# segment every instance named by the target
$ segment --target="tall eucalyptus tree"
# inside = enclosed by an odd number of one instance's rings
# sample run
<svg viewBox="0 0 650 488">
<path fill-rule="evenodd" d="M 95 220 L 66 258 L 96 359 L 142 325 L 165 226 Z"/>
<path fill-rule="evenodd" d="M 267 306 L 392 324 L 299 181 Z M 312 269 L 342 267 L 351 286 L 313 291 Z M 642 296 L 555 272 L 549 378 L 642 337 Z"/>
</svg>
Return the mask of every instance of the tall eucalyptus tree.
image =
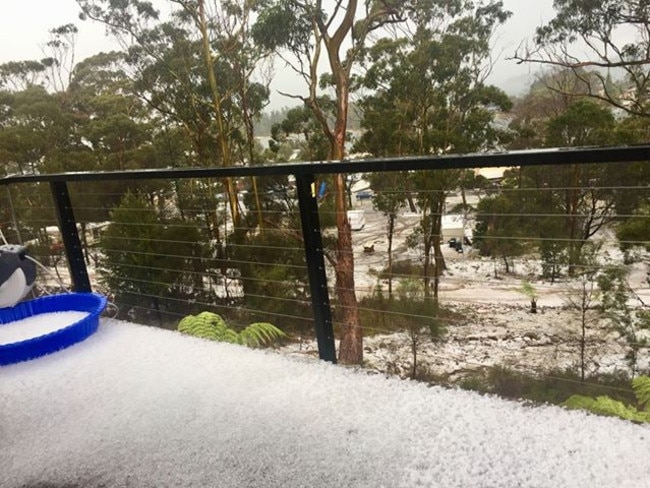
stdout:
<svg viewBox="0 0 650 488">
<path fill-rule="evenodd" d="M 368 66 L 362 81 L 371 93 L 360 102 L 363 113 L 362 126 L 365 130 L 359 146 L 362 150 L 381 156 L 422 155 L 470 152 L 498 147 L 505 134 L 492 124 L 496 112 L 508 110 L 512 103 L 502 91 L 484 82 L 490 68 L 490 40 L 495 29 L 509 17 L 501 2 L 451 2 L 418 2 L 412 30 L 391 39 L 384 39 L 368 49 L 366 59 Z M 445 266 L 441 248 L 442 221 L 447 193 L 458 188 L 464 173 L 459 170 L 422 172 L 412 175 L 412 187 L 418 189 L 417 198 L 423 212 L 418 237 L 424 251 L 424 273 L 425 297 L 431 294 L 430 282 L 433 277 L 433 298 L 437 299 L 438 281 Z"/>
<path fill-rule="evenodd" d="M 257 42 L 278 54 L 306 85 L 307 94 L 301 95 L 286 93 L 310 108 L 329 144 L 328 160 L 342 160 L 346 154 L 347 126 L 353 70 L 359 61 L 362 50 L 367 45 L 371 33 L 389 24 L 401 23 L 406 20 L 406 12 L 410 7 L 411 1 L 361 0 L 338 0 L 331 2 L 312 0 L 301 2 L 294 0 L 274 0 L 259 6 L 259 15 L 253 34 Z M 359 364 L 363 359 L 363 338 L 355 289 L 351 229 L 347 217 L 346 187 L 344 175 L 338 174 L 334 178 L 337 243 L 335 256 L 336 292 L 341 312 L 342 329 L 339 359 L 342 363 Z M 321 104 L 322 100 L 319 90 L 320 83 L 334 91 L 334 115 L 331 120 Z"/>
</svg>

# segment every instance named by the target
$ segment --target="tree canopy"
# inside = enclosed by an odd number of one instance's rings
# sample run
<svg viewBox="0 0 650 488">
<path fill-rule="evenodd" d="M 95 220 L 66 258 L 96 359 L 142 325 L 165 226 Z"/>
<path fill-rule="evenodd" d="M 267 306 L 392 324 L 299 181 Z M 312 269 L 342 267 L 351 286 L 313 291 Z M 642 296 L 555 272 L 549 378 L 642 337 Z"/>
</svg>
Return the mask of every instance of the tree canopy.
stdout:
<svg viewBox="0 0 650 488">
<path fill-rule="evenodd" d="M 650 115 L 648 92 L 650 80 L 650 59 L 647 54 L 650 48 L 650 39 L 647 34 L 650 27 L 650 4 L 644 0 L 617 1 L 613 0 L 594 1 L 590 0 L 554 0 L 555 16 L 551 21 L 537 29 L 534 44 L 518 51 L 513 58 L 519 61 L 568 69 L 585 85 L 588 96 L 608 103 L 630 114 L 644 116 Z M 622 78 L 621 84 L 615 85 L 611 83 L 612 77 Z"/>
</svg>

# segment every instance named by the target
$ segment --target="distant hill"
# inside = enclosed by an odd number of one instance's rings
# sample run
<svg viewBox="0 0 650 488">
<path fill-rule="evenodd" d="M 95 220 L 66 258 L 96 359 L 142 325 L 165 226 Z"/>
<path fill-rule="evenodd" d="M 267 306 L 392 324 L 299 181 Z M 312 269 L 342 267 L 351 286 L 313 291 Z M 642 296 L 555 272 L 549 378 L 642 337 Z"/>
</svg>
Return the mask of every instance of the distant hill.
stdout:
<svg viewBox="0 0 650 488">
<path fill-rule="evenodd" d="M 287 112 L 296 106 L 291 107 L 287 106 L 280 109 L 263 113 L 259 121 L 256 121 L 254 131 L 256 137 L 270 137 L 271 133 L 271 127 L 275 124 L 281 122 L 286 116 Z M 360 129 L 361 115 L 356 105 L 351 101 L 350 106 L 348 120 L 348 130 L 352 131 L 356 131 Z"/>
<path fill-rule="evenodd" d="M 255 122 L 254 132 L 256 137 L 270 137 L 271 133 L 271 128 L 274 124 L 279 123 L 285 118 L 287 113 L 292 107 L 283 107 L 281 109 L 263 113 L 261 119 Z"/>
<path fill-rule="evenodd" d="M 507 94 L 512 97 L 519 97 L 525 95 L 529 90 L 531 86 L 537 78 L 537 73 L 527 73 L 506 78 L 500 81 L 489 80 L 494 84 L 503 90 Z"/>
</svg>

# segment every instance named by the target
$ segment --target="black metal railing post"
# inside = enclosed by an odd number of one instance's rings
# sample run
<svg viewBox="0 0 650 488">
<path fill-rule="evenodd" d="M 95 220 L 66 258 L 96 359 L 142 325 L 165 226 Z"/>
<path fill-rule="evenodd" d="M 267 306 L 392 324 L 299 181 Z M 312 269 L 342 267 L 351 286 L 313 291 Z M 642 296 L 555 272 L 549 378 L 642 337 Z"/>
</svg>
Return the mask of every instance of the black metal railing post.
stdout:
<svg viewBox="0 0 650 488">
<path fill-rule="evenodd" d="M 336 354 L 332 319 L 327 282 L 321 232 L 316 195 L 314 174 L 307 175 L 296 175 L 296 181 L 305 251 L 311 292 L 316 334 L 320 359 L 336 363 Z"/>
<path fill-rule="evenodd" d="M 56 212 L 70 270 L 73 287 L 75 292 L 90 292 L 92 291 L 83 254 L 81 243 L 79 237 L 76 222 L 66 182 L 56 181 L 52 181 L 50 185 L 55 204 Z"/>
</svg>

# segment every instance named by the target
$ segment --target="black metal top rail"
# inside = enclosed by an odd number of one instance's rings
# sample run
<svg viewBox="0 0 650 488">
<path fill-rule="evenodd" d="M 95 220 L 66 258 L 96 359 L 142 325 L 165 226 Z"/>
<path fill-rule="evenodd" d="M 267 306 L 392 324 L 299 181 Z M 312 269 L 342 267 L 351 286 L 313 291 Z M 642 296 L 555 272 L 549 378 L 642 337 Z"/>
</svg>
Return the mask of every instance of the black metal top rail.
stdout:
<svg viewBox="0 0 650 488">
<path fill-rule="evenodd" d="M 451 155 L 352 160 L 278 164 L 262 166 L 244 166 L 205 168 L 177 168 L 98 172 L 79 172 L 33 175 L 13 175 L 0 179 L 0 185 L 20 183 L 126 180 L 240 177 L 244 176 L 297 175 L 376 172 L 459 169 L 502 167 L 626 162 L 650 160 L 650 144 L 619 147 L 588 147 L 543 149 L 489 153 L 475 153 L 459 155 Z"/>
</svg>

